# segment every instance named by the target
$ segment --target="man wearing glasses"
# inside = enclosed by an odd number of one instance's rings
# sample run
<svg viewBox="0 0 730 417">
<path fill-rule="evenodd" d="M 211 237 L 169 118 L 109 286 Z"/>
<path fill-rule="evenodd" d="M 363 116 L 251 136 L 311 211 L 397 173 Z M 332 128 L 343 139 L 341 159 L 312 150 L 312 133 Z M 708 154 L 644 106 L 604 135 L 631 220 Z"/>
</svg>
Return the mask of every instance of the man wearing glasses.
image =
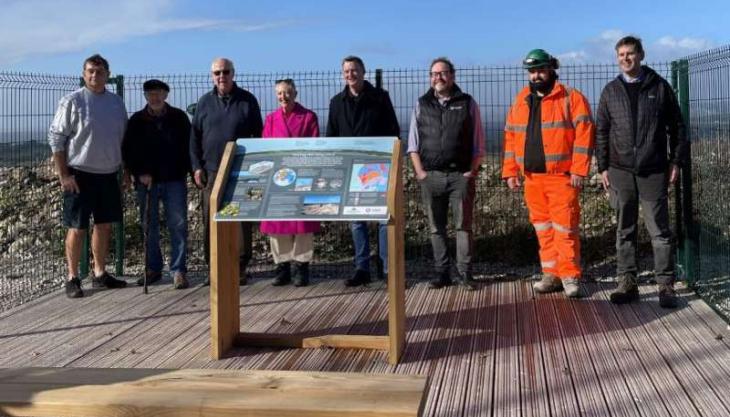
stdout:
<svg viewBox="0 0 730 417">
<path fill-rule="evenodd" d="M 330 102 L 326 136 L 333 137 L 381 137 L 385 136 L 396 137 L 400 136 L 400 128 L 389 95 L 385 90 L 375 87 L 364 79 L 365 73 L 365 67 L 361 58 L 354 56 L 346 56 L 342 62 L 342 74 L 346 85 L 343 91 L 333 97 Z M 355 274 L 344 282 L 346 286 L 357 286 L 366 284 L 370 282 L 370 249 L 367 222 L 352 222 L 351 228 L 355 253 Z M 379 224 L 380 259 L 387 269 L 387 228 L 385 224 Z"/>
<path fill-rule="evenodd" d="M 458 275 L 457 281 L 468 290 L 476 289 L 471 270 L 473 247 L 472 226 L 475 191 L 475 181 L 485 150 L 485 139 L 478 105 L 470 95 L 464 92 L 455 84 L 455 68 L 451 61 L 442 56 L 433 60 L 430 67 L 430 89 L 417 101 L 410 123 L 407 152 L 410 156 L 417 179 L 421 185 L 423 204 L 428 216 L 435 267 L 437 277 L 430 282 L 430 287 L 436 289 L 451 285 L 450 262 L 447 249 L 446 232 L 448 210 L 451 203 L 454 228 L 456 232 L 456 259 Z"/>
<path fill-rule="evenodd" d="M 195 185 L 203 192 L 203 215 L 205 256 L 208 263 L 210 259 L 210 239 L 209 212 L 210 196 L 217 171 L 227 142 L 242 138 L 261 137 L 263 125 L 259 104 L 253 94 L 237 86 L 234 80 L 235 71 L 233 62 L 225 58 L 216 58 L 211 65 L 211 74 L 214 86 L 213 90 L 203 95 L 198 101 L 193 119 L 190 140 L 190 156 Z M 245 286 L 248 275 L 245 271 L 252 256 L 252 224 L 248 222 L 241 222 L 242 234 L 241 254 L 239 259 L 241 275 L 240 284 Z"/>
<path fill-rule="evenodd" d="M 189 152 L 190 122 L 184 111 L 169 105 L 166 101 L 169 91 L 169 85 L 154 78 L 143 83 L 143 88 L 146 104 L 144 108 L 134 113 L 130 119 L 123 144 L 123 158 L 126 170 L 133 177 L 140 214 L 140 221 L 147 226 L 146 259 L 145 272 L 147 283 L 155 283 L 162 278 L 163 261 L 160 245 L 159 201 L 163 202 L 167 228 L 170 238 L 170 271 L 175 289 L 187 288 L 189 284 L 186 278 L 187 226 L 187 197 L 186 176 L 191 172 Z M 136 284 L 143 285 L 146 278 L 140 278 Z M 145 207 L 148 202 L 151 208 Z"/>
<path fill-rule="evenodd" d="M 563 289 L 567 297 L 574 298 L 580 296 L 579 281 L 581 276 L 579 227 L 580 213 L 579 195 L 584 177 L 588 175 L 593 150 L 595 129 L 588 101 L 580 92 L 558 81 L 559 61 L 542 49 L 536 49 L 529 52 L 523 62 L 523 67 L 528 73 L 529 85 L 519 92 L 508 114 L 505 128 L 503 176 L 510 190 L 517 191 L 522 184 L 520 176 L 524 176 L 524 193 L 530 220 L 536 232 L 539 244 L 539 255 L 543 274 L 540 281 L 534 284 L 534 290 L 539 293 L 548 293 Z"/>
</svg>

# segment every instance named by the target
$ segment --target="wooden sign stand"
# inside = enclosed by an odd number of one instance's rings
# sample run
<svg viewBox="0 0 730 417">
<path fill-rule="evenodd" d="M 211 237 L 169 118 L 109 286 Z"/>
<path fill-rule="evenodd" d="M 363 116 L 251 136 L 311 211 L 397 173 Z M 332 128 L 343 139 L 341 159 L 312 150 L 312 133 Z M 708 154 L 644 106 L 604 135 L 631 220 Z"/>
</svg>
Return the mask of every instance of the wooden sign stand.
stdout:
<svg viewBox="0 0 730 417">
<path fill-rule="evenodd" d="M 210 269 L 211 355 L 213 359 L 221 359 L 233 346 L 264 346 L 310 348 L 328 347 L 387 350 L 389 364 L 397 364 L 403 352 L 405 343 L 405 289 L 403 187 L 402 168 L 403 160 L 401 143 L 396 141 L 393 149 L 387 201 L 390 216 L 387 224 L 388 242 L 388 284 L 387 288 L 389 300 L 388 319 L 388 336 L 360 335 L 325 335 L 309 337 L 300 335 L 259 333 L 241 333 L 240 328 L 239 265 L 238 259 L 240 227 L 238 222 L 216 222 L 214 218 L 220 206 L 225 186 L 235 154 L 236 146 L 235 141 L 227 144 L 211 195 L 210 214 Z"/>
</svg>

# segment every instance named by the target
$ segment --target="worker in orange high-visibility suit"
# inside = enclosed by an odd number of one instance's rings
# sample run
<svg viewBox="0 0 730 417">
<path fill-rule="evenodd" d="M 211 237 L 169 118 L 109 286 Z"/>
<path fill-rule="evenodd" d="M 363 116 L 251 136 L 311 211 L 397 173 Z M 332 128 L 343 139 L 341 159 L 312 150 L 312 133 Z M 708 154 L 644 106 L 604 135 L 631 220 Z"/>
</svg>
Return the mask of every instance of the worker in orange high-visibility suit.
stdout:
<svg viewBox="0 0 730 417">
<path fill-rule="evenodd" d="M 505 128 L 503 176 L 511 190 L 518 190 L 521 184 L 520 176 L 524 176 L 525 199 L 529 210 L 530 220 L 536 231 L 540 247 L 540 259 L 543 273 L 541 280 L 534 285 L 535 292 L 546 293 L 564 289 L 566 297 L 579 297 L 579 280 L 581 275 L 579 225 L 580 212 L 579 195 L 584 177 L 588 176 L 594 143 L 595 128 L 587 100 L 581 93 L 557 81 L 558 60 L 543 50 L 537 49 L 529 52 L 522 65 L 528 71 L 529 85 L 519 92 L 508 114 Z"/>
</svg>

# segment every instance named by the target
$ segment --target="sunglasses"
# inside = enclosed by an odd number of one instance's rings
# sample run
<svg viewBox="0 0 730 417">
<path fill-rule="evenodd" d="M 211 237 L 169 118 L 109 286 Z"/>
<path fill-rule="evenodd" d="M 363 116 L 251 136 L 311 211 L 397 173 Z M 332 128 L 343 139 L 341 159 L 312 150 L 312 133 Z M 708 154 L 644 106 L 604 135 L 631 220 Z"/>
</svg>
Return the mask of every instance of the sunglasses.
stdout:
<svg viewBox="0 0 730 417">
<path fill-rule="evenodd" d="M 225 75 L 230 75 L 231 71 L 230 69 L 226 69 L 222 70 L 216 70 L 211 72 L 216 76 L 218 76 L 222 74 Z"/>
</svg>

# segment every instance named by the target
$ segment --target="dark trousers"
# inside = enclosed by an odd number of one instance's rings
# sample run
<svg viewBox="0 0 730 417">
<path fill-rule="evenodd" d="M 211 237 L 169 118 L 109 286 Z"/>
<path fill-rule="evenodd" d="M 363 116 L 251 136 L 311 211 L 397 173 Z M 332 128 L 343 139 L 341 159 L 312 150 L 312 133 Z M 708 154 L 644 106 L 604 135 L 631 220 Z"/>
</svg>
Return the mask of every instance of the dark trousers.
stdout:
<svg viewBox="0 0 730 417">
<path fill-rule="evenodd" d="M 428 171 L 427 177 L 420 182 L 424 207 L 428 216 L 434 260 L 434 266 L 437 273 L 447 272 L 451 264 L 448 255 L 446 229 L 449 205 L 451 205 L 452 215 L 452 220 L 456 235 L 456 259 L 458 271 L 462 274 L 471 273 L 471 263 L 473 250 L 472 227 L 473 211 L 475 192 L 475 178 L 467 178 L 460 172 Z"/>
<path fill-rule="evenodd" d="M 208 180 L 205 188 L 201 191 L 203 203 L 202 203 L 204 231 L 204 246 L 206 263 L 210 264 L 210 223 L 209 219 L 210 205 L 210 199 L 213 186 L 215 179 L 215 173 L 208 173 Z M 241 274 L 243 274 L 245 269 L 248 265 L 252 257 L 252 222 L 241 222 L 241 240 L 239 260 L 241 268 Z"/>
<path fill-rule="evenodd" d="M 616 239 L 617 257 L 617 274 L 637 274 L 636 256 L 637 228 L 639 205 L 641 206 L 644 221 L 652 243 L 654 259 L 656 281 L 661 284 L 672 284 L 675 279 L 674 241 L 669 222 L 668 197 L 668 173 L 664 172 L 640 176 L 620 169 L 609 168 L 610 196 L 611 204 L 617 213 L 617 235 Z"/>
</svg>

